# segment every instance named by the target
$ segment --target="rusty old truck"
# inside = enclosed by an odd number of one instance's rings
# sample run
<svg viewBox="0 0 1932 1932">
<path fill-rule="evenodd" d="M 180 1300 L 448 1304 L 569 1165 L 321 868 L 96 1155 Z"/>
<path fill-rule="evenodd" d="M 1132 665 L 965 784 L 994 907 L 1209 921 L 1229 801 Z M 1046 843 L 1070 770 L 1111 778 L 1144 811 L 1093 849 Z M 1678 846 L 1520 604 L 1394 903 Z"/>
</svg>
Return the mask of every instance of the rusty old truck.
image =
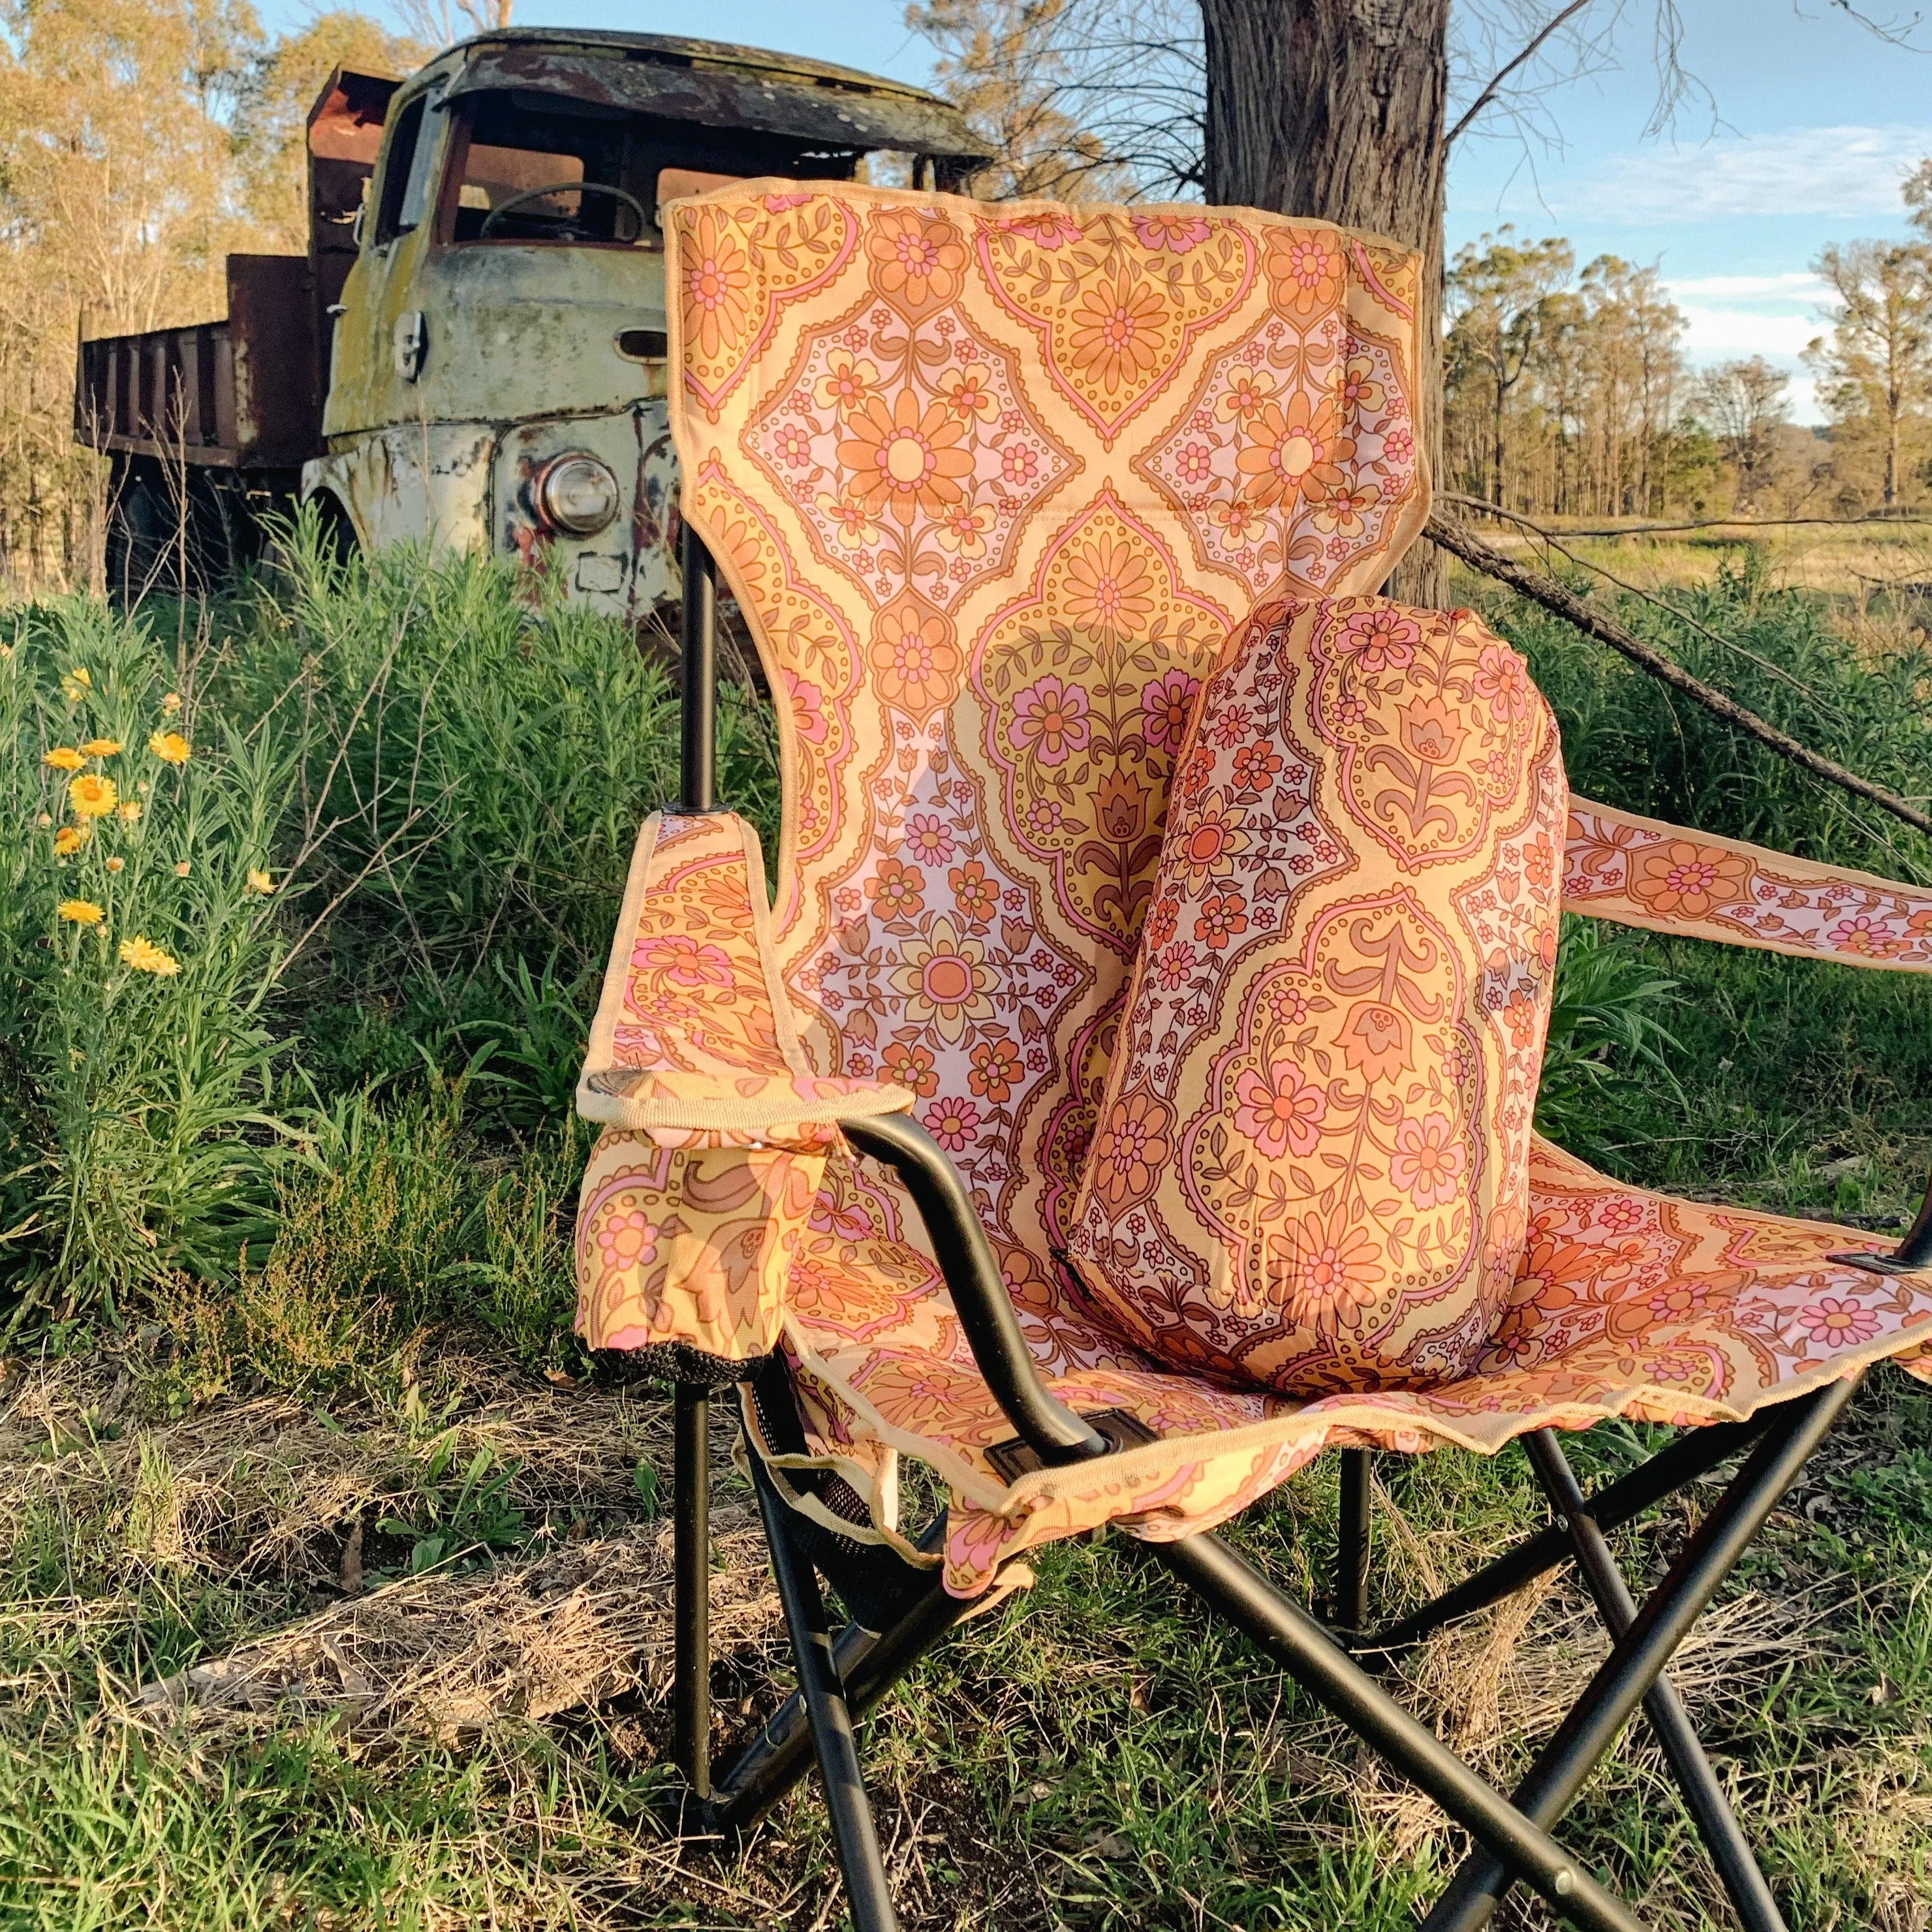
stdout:
<svg viewBox="0 0 1932 1932">
<path fill-rule="evenodd" d="M 417 541 L 511 556 L 559 578 L 572 601 L 636 620 L 676 592 L 674 464 L 667 428 L 662 202 L 734 178 L 850 178 L 874 156 L 920 186 L 956 187 L 986 154 L 956 108 L 914 87 L 814 62 L 690 38 L 570 30 L 502 30 L 454 46 L 407 80 L 338 70 L 308 120 L 308 248 L 305 256 L 230 255 L 226 316 L 202 325 L 82 341 L 76 393 L 76 434 L 110 459 L 108 577 L 117 593 L 222 574 L 262 550 L 268 513 L 311 502 L 344 549 Z"/>
</svg>

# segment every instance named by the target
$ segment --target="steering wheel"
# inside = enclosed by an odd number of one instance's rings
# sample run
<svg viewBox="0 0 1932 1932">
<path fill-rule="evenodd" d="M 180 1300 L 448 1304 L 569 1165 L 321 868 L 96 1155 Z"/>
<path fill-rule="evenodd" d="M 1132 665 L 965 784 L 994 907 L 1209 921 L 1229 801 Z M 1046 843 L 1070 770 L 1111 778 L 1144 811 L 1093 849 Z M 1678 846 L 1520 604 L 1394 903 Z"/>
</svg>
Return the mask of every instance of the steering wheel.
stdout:
<svg viewBox="0 0 1932 1932">
<path fill-rule="evenodd" d="M 640 200 L 621 188 L 586 181 L 566 181 L 519 191 L 491 208 L 479 228 L 479 238 L 487 238 L 504 217 L 523 204 L 570 190 L 584 195 L 595 194 L 608 196 L 628 207 L 636 217 L 638 226 L 628 239 L 634 242 L 641 236 L 649 224 L 649 216 Z M 568 232 L 580 236 L 583 230 L 572 222 Z"/>
</svg>

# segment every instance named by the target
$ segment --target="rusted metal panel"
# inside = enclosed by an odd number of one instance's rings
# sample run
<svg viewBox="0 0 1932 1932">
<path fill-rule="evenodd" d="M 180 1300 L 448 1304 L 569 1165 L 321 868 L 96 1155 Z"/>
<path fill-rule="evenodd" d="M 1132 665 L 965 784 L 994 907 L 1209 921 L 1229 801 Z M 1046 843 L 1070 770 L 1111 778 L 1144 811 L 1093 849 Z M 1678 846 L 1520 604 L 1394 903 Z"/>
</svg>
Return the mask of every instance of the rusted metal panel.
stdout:
<svg viewBox="0 0 1932 1932">
<path fill-rule="evenodd" d="M 243 463 L 272 467 L 292 467 L 314 452 L 320 440 L 321 397 L 314 387 L 314 322 L 309 262 L 303 256 L 233 254 L 228 256 L 229 330 L 232 346 L 233 412 L 236 446 Z"/>
<path fill-rule="evenodd" d="M 744 130 L 821 143 L 833 148 L 893 150 L 959 159 L 986 158 L 992 151 L 970 130 L 958 109 L 922 91 L 820 63 L 785 58 L 747 48 L 660 36 L 518 30 L 513 35 L 483 37 L 467 44 L 466 61 L 447 98 L 490 89 L 518 90 L 581 100 L 720 130 Z"/>
</svg>

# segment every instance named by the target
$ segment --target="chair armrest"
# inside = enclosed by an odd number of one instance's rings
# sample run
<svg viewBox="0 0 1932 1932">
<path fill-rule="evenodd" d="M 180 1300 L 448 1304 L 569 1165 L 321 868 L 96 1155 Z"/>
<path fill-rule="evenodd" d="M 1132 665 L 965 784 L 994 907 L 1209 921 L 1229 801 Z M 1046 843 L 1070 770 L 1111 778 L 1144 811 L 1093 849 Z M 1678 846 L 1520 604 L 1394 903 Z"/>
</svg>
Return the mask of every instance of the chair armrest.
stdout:
<svg viewBox="0 0 1932 1932">
<path fill-rule="evenodd" d="M 999 1406 L 1020 1438 L 1047 1465 L 1063 1465 L 1106 1454 L 1109 1445 L 1100 1433 L 1052 1395 L 1042 1382 L 994 1257 L 958 1172 L 930 1136 L 905 1112 L 844 1120 L 840 1128 L 850 1144 L 895 1169 L 921 1215 L 974 1360 Z"/>
<path fill-rule="evenodd" d="M 1932 970 L 1932 890 L 1798 858 L 1571 798 L 1562 899 L 1564 910 L 1665 934 L 1685 935 L 1856 966 L 1907 971 Z"/>
<path fill-rule="evenodd" d="M 580 1114 L 602 1124 L 649 1133 L 661 1144 L 756 1144 L 769 1141 L 827 1145 L 838 1119 L 909 1108 L 914 1096 L 894 1084 L 818 1076 L 806 1063 L 772 954 L 764 871 L 755 831 L 735 814 L 652 814 L 640 832 L 576 1101 Z"/>
</svg>

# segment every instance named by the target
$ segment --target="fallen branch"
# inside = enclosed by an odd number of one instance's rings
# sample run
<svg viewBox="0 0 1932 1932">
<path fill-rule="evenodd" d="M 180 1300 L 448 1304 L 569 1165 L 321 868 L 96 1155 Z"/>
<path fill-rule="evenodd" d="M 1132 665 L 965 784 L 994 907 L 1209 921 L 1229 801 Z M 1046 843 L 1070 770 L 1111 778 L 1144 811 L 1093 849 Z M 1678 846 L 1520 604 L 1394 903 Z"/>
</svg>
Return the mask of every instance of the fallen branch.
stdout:
<svg viewBox="0 0 1932 1932">
<path fill-rule="evenodd" d="M 1907 528 L 1932 522 L 1932 513 L 1892 513 L 1856 517 L 1798 516 L 1783 518 L 1720 517 L 1672 521 L 1651 521 L 1617 526 L 1581 526 L 1562 532 L 1572 538 L 1609 538 L 1718 529 L 1763 530 L 1816 526 L 1847 529 L 1882 526 Z M 1481 500 L 1464 498 L 1456 500 L 1477 503 Z"/>
<path fill-rule="evenodd" d="M 1921 832 L 1932 834 L 1932 818 L 1894 794 L 1808 748 L 1722 693 L 1705 684 L 1611 619 L 1596 610 L 1555 579 L 1508 558 L 1479 538 L 1459 519 L 1440 509 L 1432 513 L 1426 532 L 1427 538 L 1480 573 L 1500 581 L 1618 652 L 1735 728 L 1754 737 L 1787 760 L 1876 806 Z"/>
</svg>

